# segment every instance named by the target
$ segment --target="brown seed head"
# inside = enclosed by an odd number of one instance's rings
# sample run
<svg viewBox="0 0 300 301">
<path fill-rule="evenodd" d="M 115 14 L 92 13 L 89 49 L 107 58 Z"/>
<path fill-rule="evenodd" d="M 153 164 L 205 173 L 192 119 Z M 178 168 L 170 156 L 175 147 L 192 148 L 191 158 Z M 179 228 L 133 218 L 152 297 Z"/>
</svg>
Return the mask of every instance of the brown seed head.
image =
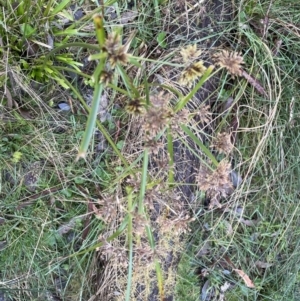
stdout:
<svg viewBox="0 0 300 301">
<path fill-rule="evenodd" d="M 222 50 L 222 51 L 214 55 L 213 58 L 217 65 L 227 69 L 227 70 L 233 77 L 236 76 L 242 76 L 242 71 L 243 73 L 242 66 L 240 65 L 244 64 L 243 58 L 240 53 L 236 52 L 230 52 L 226 50 Z"/>
<path fill-rule="evenodd" d="M 163 129 L 163 127 L 167 125 L 169 119 L 168 114 L 169 111 L 168 108 L 150 107 L 146 112 L 144 121 L 143 126 L 144 131 L 148 134 L 150 139 L 154 137 L 158 134 L 159 131 Z"/>
<path fill-rule="evenodd" d="M 197 113 L 198 117 L 199 115 L 200 121 L 203 125 L 204 124 L 210 123 L 211 121 L 212 114 L 210 110 L 210 106 L 208 105 L 201 105 L 198 112 Z"/>
<path fill-rule="evenodd" d="M 168 105 L 170 101 L 171 95 L 162 91 L 156 94 L 150 95 L 150 100 L 151 104 L 155 107 L 164 107 L 168 106 Z"/>
<path fill-rule="evenodd" d="M 144 146 L 149 149 L 149 152 L 155 155 L 157 155 L 160 149 L 163 149 L 163 143 L 161 142 L 159 142 L 154 139 L 150 139 L 145 141 L 145 145 Z"/>
<path fill-rule="evenodd" d="M 217 193 L 221 197 L 225 197 L 231 194 L 233 190 L 232 182 L 230 178 L 231 166 L 229 162 L 225 160 L 222 160 L 214 171 L 212 171 L 205 167 L 201 167 L 198 174 L 196 178 L 197 183 L 200 189 L 208 194 L 217 195 Z"/>
<path fill-rule="evenodd" d="M 197 52 L 197 45 L 195 44 L 193 45 L 189 45 L 186 47 L 181 49 L 180 53 L 182 57 L 182 58 L 185 63 L 190 62 L 198 58 L 201 54 L 201 50 L 198 50 Z"/>
<path fill-rule="evenodd" d="M 100 82 L 106 85 L 112 82 L 113 77 L 113 73 L 109 71 L 102 71 L 101 75 L 100 76 Z"/>
<path fill-rule="evenodd" d="M 179 83 L 188 87 L 191 87 L 196 79 L 197 79 L 203 75 L 207 68 L 203 65 L 203 61 L 199 61 L 190 65 L 183 71 L 179 80 Z"/>
<path fill-rule="evenodd" d="M 229 155 L 232 151 L 234 147 L 234 146 L 231 142 L 231 134 L 224 132 L 223 133 L 219 133 L 218 132 L 217 137 L 215 137 L 213 142 L 211 146 L 215 148 L 219 153 L 224 153 L 225 155 Z"/>
<path fill-rule="evenodd" d="M 127 112 L 136 115 L 141 115 L 145 110 L 143 101 L 140 99 L 130 99 L 125 108 Z"/>
<path fill-rule="evenodd" d="M 120 35 L 114 32 L 114 33 L 109 34 L 107 39 L 106 40 L 103 50 L 107 52 L 109 61 L 112 67 L 115 67 L 116 64 L 119 63 L 123 65 L 126 65 L 128 61 L 128 55 L 126 52 L 126 47 L 120 44 L 121 40 Z"/>
</svg>

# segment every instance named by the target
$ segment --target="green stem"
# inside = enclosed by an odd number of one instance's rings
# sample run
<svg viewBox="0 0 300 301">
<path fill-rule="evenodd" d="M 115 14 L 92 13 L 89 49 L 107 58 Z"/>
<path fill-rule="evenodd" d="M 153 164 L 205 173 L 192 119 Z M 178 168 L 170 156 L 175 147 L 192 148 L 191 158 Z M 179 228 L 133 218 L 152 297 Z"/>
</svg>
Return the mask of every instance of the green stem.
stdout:
<svg viewBox="0 0 300 301">
<path fill-rule="evenodd" d="M 126 188 L 128 197 L 128 231 L 127 235 L 129 252 L 129 262 L 128 267 L 127 284 L 126 297 L 126 301 L 130 301 L 131 285 L 132 281 L 133 261 L 133 227 L 132 220 L 133 206 L 132 197 L 133 199 L 132 191 L 130 191 L 130 188 Z"/>
<path fill-rule="evenodd" d="M 147 183 L 148 167 L 149 158 L 148 151 L 146 148 L 144 151 L 144 155 L 142 171 L 142 175 L 140 191 L 139 198 L 138 209 L 138 213 L 142 215 L 143 213 L 144 215 L 144 198 L 145 196 Z"/>
<path fill-rule="evenodd" d="M 167 143 L 168 153 L 170 157 L 169 164 L 169 170 L 168 179 L 169 185 L 173 185 L 170 183 L 174 183 L 175 182 L 174 177 L 174 153 L 173 140 L 170 128 L 168 128 L 167 131 Z"/>
<path fill-rule="evenodd" d="M 215 157 L 205 145 L 197 138 L 187 126 L 183 125 L 181 125 L 181 127 L 186 134 L 196 143 L 207 156 L 212 162 L 215 166 L 219 166 L 217 165 L 219 164 Z"/>
<path fill-rule="evenodd" d="M 83 139 L 80 145 L 78 153 L 77 158 L 85 158 L 87 150 L 94 132 L 95 126 L 96 121 L 98 113 L 98 109 L 100 104 L 101 99 L 103 90 L 103 85 L 101 84 L 96 84 L 95 87 L 91 110 L 90 110 L 88 118 L 85 132 L 83 136 Z"/>
<path fill-rule="evenodd" d="M 214 66 L 209 66 L 199 81 L 191 91 L 176 104 L 174 111 L 176 112 L 180 111 L 195 94 L 202 86 L 212 73 Z"/>
<path fill-rule="evenodd" d="M 129 169 L 129 165 L 126 160 L 123 156 L 119 150 L 116 145 L 111 138 L 109 134 L 99 120 L 96 120 L 96 124 L 98 128 L 102 133 L 116 154 L 122 162 L 123 163 L 125 167 Z M 59 74 L 59 77 L 63 79 L 64 81 L 68 86 L 74 93 L 77 96 L 85 110 L 86 110 L 88 114 L 91 112 L 91 108 L 87 105 L 85 101 L 81 95 L 75 87 L 61 74 Z"/>
</svg>

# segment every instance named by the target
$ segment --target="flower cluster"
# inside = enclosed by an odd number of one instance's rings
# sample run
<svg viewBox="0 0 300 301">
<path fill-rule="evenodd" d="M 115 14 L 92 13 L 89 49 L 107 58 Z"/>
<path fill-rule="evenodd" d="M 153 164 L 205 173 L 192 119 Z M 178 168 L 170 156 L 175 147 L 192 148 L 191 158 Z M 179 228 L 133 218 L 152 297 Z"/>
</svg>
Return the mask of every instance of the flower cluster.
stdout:
<svg viewBox="0 0 300 301">
<path fill-rule="evenodd" d="M 201 50 L 197 50 L 197 45 L 195 44 L 193 45 L 189 45 L 185 48 L 182 49 L 180 53 L 182 57 L 183 61 L 187 66 L 183 71 L 180 77 L 179 82 L 180 84 L 185 86 L 190 87 L 193 85 L 194 81 L 203 75 L 207 68 L 204 65 L 203 61 L 201 60 L 197 60 L 201 54 Z"/>
<path fill-rule="evenodd" d="M 219 207 L 221 206 L 219 202 L 220 199 L 229 195 L 233 192 L 233 187 L 232 182 L 230 177 L 231 167 L 230 163 L 223 159 L 218 165 L 218 167 L 213 171 L 212 171 L 205 167 L 201 167 L 196 178 L 197 183 L 199 187 L 202 191 L 206 192 L 207 197 L 211 199 L 210 208 L 211 209 L 216 206 Z"/>
<path fill-rule="evenodd" d="M 224 153 L 225 155 L 229 155 L 232 151 L 234 147 L 234 146 L 231 142 L 231 134 L 229 133 L 224 132 L 222 133 L 218 133 L 216 137 L 215 137 L 211 146 L 215 148 L 219 153 Z"/>
<path fill-rule="evenodd" d="M 108 54 L 108 58 L 112 68 L 114 68 L 117 63 L 119 63 L 123 65 L 126 65 L 128 61 L 128 57 L 126 46 L 122 45 L 121 44 L 121 39 L 119 34 L 115 32 L 109 34 L 105 42 L 103 49 Z"/>
<path fill-rule="evenodd" d="M 213 58 L 217 65 L 226 69 L 233 77 L 236 76 L 242 76 L 243 71 L 242 68 L 242 64 L 244 64 L 243 58 L 240 53 L 236 52 L 230 52 L 226 50 L 222 50 L 221 52 L 216 53 L 213 57 Z"/>
</svg>

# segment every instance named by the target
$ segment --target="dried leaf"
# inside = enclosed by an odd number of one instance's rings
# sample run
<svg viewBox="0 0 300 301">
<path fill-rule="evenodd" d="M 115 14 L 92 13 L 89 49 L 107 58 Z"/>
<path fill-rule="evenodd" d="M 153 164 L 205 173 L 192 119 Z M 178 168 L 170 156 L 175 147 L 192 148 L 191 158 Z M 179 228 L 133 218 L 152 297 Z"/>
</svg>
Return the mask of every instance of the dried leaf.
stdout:
<svg viewBox="0 0 300 301">
<path fill-rule="evenodd" d="M 33 192 L 36 190 L 37 186 L 42 170 L 41 162 L 40 161 L 36 161 L 28 166 L 28 171 L 24 176 L 24 184 L 29 191 Z"/>
<path fill-rule="evenodd" d="M 232 183 L 234 188 L 236 188 L 240 186 L 243 180 L 242 179 L 242 178 L 239 173 L 233 170 L 234 171 L 231 171 L 230 175 Z"/>
<path fill-rule="evenodd" d="M 272 48 L 272 52 L 273 56 L 277 56 L 279 52 L 283 42 L 281 39 L 277 39 L 275 42 L 275 46 Z"/>
<path fill-rule="evenodd" d="M 87 207 L 88 215 L 85 220 L 84 226 L 84 230 L 82 234 L 82 239 L 85 240 L 88 235 L 90 231 L 91 225 L 91 221 L 92 215 L 89 213 L 92 213 L 94 209 L 92 201 L 89 199 L 87 199 Z M 82 187 L 81 190 L 83 190 Z"/>
<path fill-rule="evenodd" d="M 18 111 L 23 118 L 26 119 L 33 119 L 34 117 L 33 118 L 34 113 L 30 110 L 25 109 L 21 108 L 19 108 Z"/>
<path fill-rule="evenodd" d="M 230 124 L 231 134 L 231 141 L 234 146 L 236 144 L 237 132 L 239 125 L 239 118 L 238 114 L 234 114 L 233 118 L 232 119 Z"/>
<path fill-rule="evenodd" d="M 247 274 L 243 271 L 238 269 L 234 269 L 234 270 L 243 280 L 247 287 L 251 288 L 255 288 L 255 285 L 254 284 Z"/>
<path fill-rule="evenodd" d="M 124 12 L 121 16 L 120 23 L 122 24 L 126 24 L 133 21 L 138 15 L 138 12 L 136 11 L 126 11 L 128 12 Z"/>
<path fill-rule="evenodd" d="M 268 95 L 267 93 L 261 85 L 258 80 L 254 78 L 245 71 L 243 69 L 242 74 L 242 76 L 247 80 L 249 84 L 253 86 L 260 94 L 265 96 L 268 97 Z"/>
<path fill-rule="evenodd" d="M 261 220 L 246 220 L 242 218 L 241 217 L 240 222 L 248 226 L 252 227 L 256 226 L 259 222 Z"/>
<path fill-rule="evenodd" d="M 7 245 L 7 241 L 0 241 L 0 252 L 1 250 L 2 252 L 3 248 L 4 250 Z"/>
<path fill-rule="evenodd" d="M 201 257 L 209 253 L 211 248 L 211 243 L 208 241 L 207 240 L 198 252 L 196 256 L 199 257 Z"/>
<path fill-rule="evenodd" d="M 47 44 L 49 47 L 49 49 L 53 49 L 54 45 L 54 40 L 52 36 L 48 33 L 47 34 Z"/>
<path fill-rule="evenodd" d="M 26 50 L 27 52 L 27 56 L 33 56 L 37 55 L 37 53 L 39 49 L 38 45 L 35 43 L 31 41 L 26 40 L 25 43 Z"/>
<path fill-rule="evenodd" d="M 256 261 L 255 264 L 256 267 L 265 269 L 270 267 L 274 265 L 273 264 L 265 262 L 260 261 Z"/>
<path fill-rule="evenodd" d="M 14 105 L 14 99 L 13 101 L 11 93 L 7 87 L 6 86 L 6 90 L 5 92 L 7 99 L 7 107 L 10 109 L 12 109 Z"/>
<path fill-rule="evenodd" d="M 211 287 L 210 282 L 208 279 L 204 284 L 201 291 L 201 300 L 204 301 L 212 300 L 215 296 L 216 295 L 215 293 L 215 289 Z"/>
<path fill-rule="evenodd" d="M 68 222 L 62 225 L 57 229 L 57 233 L 62 236 L 63 235 L 74 229 L 75 229 L 76 226 L 78 222 L 79 222 L 85 218 L 86 217 L 82 215 L 73 218 Z"/>
<path fill-rule="evenodd" d="M 227 112 L 230 108 L 231 109 L 234 102 L 234 99 L 231 97 L 229 97 L 225 102 L 222 107 L 222 111 L 221 113 Z"/>
<path fill-rule="evenodd" d="M 226 281 L 220 288 L 220 293 L 219 300 L 217 301 L 226 301 L 225 296 L 226 295 L 224 295 L 227 290 L 231 287 L 231 284 L 230 283 Z"/>
</svg>

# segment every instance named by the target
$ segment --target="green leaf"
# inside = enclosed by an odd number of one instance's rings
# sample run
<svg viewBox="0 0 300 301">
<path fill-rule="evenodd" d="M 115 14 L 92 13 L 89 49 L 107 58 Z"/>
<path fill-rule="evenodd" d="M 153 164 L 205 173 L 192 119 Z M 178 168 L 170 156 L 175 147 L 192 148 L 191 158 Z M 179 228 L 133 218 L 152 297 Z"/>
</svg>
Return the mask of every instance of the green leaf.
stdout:
<svg viewBox="0 0 300 301">
<path fill-rule="evenodd" d="M 192 132 L 188 127 L 182 124 L 181 123 L 181 127 L 186 134 L 196 143 L 212 162 L 216 167 L 217 167 L 219 163 L 218 162 L 215 157 L 210 151 Z"/>
<path fill-rule="evenodd" d="M 61 86 L 67 90 L 69 89 L 69 87 L 66 82 L 62 79 L 56 76 L 53 76 L 53 79 L 57 81 Z"/>
<path fill-rule="evenodd" d="M 28 24 L 21 24 L 20 27 L 21 33 L 26 37 L 24 38 L 28 38 L 32 36 L 36 31 L 37 30 L 30 25 Z"/>
<path fill-rule="evenodd" d="M 12 163 L 13 162 L 14 163 L 18 163 L 21 159 L 23 154 L 20 152 L 17 151 L 13 153 Z"/>
<path fill-rule="evenodd" d="M 78 177 L 77 176 L 74 180 L 76 184 L 81 184 L 85 183 L 85 179 Z"/>
<path fill-rule="evenodd" d="M 162 32 L 160 33 L 159 33 L 157 37 L 157 41 L 160 47 L 165 48 L 167 47 L 167 44 L 165 39 L 166 37 L 166 32 Z"/>
<path fill-rule="evenodd" d="M 123 148 L 124 144 L 124 142 L 126 141 L 122 140 L 120 141 L 116 144 L 118 149 L 121 150 Z"/>
<path fill-rule="evenodd" d="M 58 13 L 64 9 L 71 1 L 72 0 L 65 0 L 63 1 L 55 7 L 51 13 L 53 15 L 57 15 L 57 13 Z"/>
<path fill-rule="evenodd" d="M 100 52 L 102 53 L 93 54 L 88 57 L 89 62 L 90 61 L 94 60 L 103 59 L 107 58 L 108 54 L 105 52 Z"/>
<path fill-rule="evenodd" d="M 54 33 L 54 36 L 67 35 L 81 35 L 78 31 L 77 29 L 65 29 L 67 30 L 59 31 Z"/>
</svg>

